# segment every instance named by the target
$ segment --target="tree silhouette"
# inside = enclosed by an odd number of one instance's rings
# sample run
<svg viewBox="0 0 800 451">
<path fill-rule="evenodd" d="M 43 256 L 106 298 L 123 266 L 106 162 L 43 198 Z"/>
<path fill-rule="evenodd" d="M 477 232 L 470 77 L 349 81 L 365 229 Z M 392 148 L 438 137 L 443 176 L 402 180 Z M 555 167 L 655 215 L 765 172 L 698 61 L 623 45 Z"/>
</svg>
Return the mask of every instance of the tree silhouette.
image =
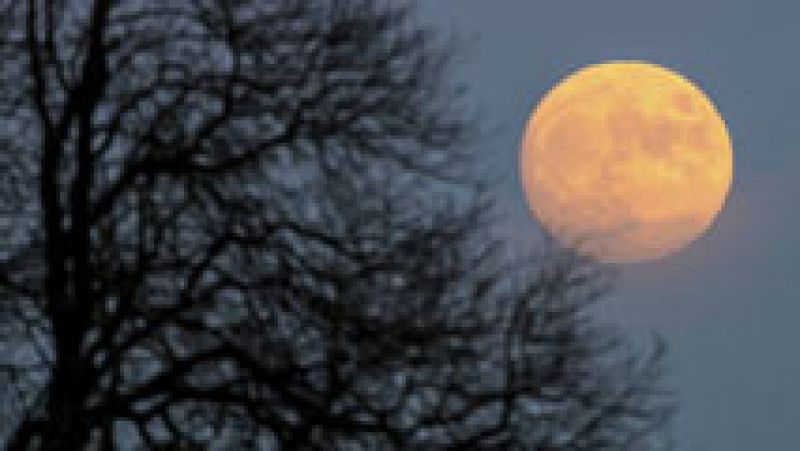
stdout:
<svg viewBox="0 0 800 451">
<path fill-rule="evenodd" d="M 661 347 L 644 356 L 613 330 L 596 326 L 587 308 L 609 288 L 605 270 L 575 255 L 552 250 L 531 261 L 509 261 L 502 241 L 492 238 L 491 197 L 466 176 L 470 156 L 464 140 L 473 124 L 463 112 L 459 91 L 444 80 L 448 50 L 434 34 L 415 25 L 410 7 L 370 1 L 139 0 L 0 0 L 0 318 L 0 364 L 3 434 L 8 449 L 499 449 L 639 449 L 647 447 L 671 409 L 659 386 Z"/>
</svg>

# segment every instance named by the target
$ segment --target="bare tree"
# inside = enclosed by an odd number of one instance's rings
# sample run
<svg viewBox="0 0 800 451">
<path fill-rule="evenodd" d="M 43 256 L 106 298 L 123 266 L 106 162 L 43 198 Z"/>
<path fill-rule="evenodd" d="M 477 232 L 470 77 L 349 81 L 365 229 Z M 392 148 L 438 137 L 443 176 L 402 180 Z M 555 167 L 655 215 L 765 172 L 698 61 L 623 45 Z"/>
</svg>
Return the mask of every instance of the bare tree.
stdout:
<svg viewBox="0 0 800 451">
<path fill-rule="evenodd" d="M 114 449 L 194 446 L 218 449 L 643 449 L 669 414 L 669 403 L 659 387 L 660 347 L 648 356 L 635 351 L 617 332 L 594 325 L 588 307 L 609 288 L 603 269 L 576 256 L 552 251 L 534 261 L 508 261 L 501 241 L 491 238 L 491 201 L 463 172 L 469 165 L 464 138 L 472 125 L 461 109 L 459 91 L 444 81 L 448 52 L 435 35 L 415 25 L 409 7 L 364 0 L 167 0 L 0 0 L 0 338 L 3 422 L 7 449 Z"/>
</svg>

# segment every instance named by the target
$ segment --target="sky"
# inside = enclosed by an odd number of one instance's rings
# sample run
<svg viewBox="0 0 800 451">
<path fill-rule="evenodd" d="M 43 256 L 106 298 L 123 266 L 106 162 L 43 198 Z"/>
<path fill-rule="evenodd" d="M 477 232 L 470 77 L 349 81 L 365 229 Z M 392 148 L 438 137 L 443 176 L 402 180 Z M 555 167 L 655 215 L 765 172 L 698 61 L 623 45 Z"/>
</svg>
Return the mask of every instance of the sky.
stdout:
<svg viewBox="0 0 800 451">
<path fill-rule="evenodd" d="M 607 60 L 644 60 L 674 69 L 699 85 L 711 98 L 729 127 L 734 149 L 734 181 L 725 207 L 710 230 L 686 249 L 660 261 L 621 267 L 616 293 L 602 303 L 600 315 L 634 334 L 656 332 L 665 338 L 670 348 L 668 385 L 674 390 L 680 408 L 673 425 L 678 451 L 795 451 L 800 440 L 800 293 L 800 242 L 797 235 L 800 222 L 800 47 L 800 2 L 793 0 L 599 0 L 433 0 L 420 3 L 423 20 L 460 35 L 462 46 L 455 77 L 468 83 L 485 120 L 496 131 L 479 144 L 485 162 L 499 178 L 497 189 L 513 240 L 530 241 L 538 228 L 526 205 L 519 180 L 517 164 L 519 141 L 530 113 L 546 90 L 566 75 L 583 66 Z"/>
</svg>

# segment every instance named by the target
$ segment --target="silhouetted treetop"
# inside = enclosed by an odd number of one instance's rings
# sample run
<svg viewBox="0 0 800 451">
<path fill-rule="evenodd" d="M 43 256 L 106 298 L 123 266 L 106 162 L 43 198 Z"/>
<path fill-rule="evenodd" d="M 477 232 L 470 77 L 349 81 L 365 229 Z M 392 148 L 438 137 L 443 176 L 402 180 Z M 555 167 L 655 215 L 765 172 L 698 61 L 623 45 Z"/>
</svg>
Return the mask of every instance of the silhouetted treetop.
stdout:
<svg viewBox="0 0 800 451">
<path fill-rule="evenodd" d="M 298 0 L 169 0 L 160 2 L 99 0 L 0 0 L 0 341 L 0 433 L 9 449 L 342 449 L 641 449 L 654 446 L 671 408 L 659 385 L 661 347 L 642 355 L 615 330 L 595 325 L 589 307 L 610 289 L 605 269 L 570 253 L 551 250 L 532 260 L 510 260 L 506 244 L 492 233 L 492 198 L 479 184 L 467 140 L 476 125 L 463 105 L 461 89 L 447 81 L 449 47 L 437 34 L 416 24 L 412 7 L 402 2 Z"/>
</svg>

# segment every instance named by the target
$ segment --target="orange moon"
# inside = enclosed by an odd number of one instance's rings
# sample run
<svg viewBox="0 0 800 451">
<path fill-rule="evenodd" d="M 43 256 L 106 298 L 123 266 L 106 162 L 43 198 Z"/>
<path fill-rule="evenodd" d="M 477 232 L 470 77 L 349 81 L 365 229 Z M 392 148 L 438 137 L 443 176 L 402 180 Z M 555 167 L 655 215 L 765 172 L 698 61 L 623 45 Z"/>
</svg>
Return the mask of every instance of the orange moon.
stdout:
<svg viewBox="0 0 800 451">
<path fill-rule="evenodd" d="M 733 171 L 733 151 L 726 125 L 710 99 L 692 82 L 675 72 L 657 65 L 634 61 L 620 61 L 588 66 L 567 77 L 545 95 L 528 121 L 520 152 L 520 167 L 524 188 L 530 207 L 546 231 L 562 243 L 605 262 L 628 263 L 659 259 L 685 247 L 707 230 L 720 211 L 730 188 Z"/>
</svg>

